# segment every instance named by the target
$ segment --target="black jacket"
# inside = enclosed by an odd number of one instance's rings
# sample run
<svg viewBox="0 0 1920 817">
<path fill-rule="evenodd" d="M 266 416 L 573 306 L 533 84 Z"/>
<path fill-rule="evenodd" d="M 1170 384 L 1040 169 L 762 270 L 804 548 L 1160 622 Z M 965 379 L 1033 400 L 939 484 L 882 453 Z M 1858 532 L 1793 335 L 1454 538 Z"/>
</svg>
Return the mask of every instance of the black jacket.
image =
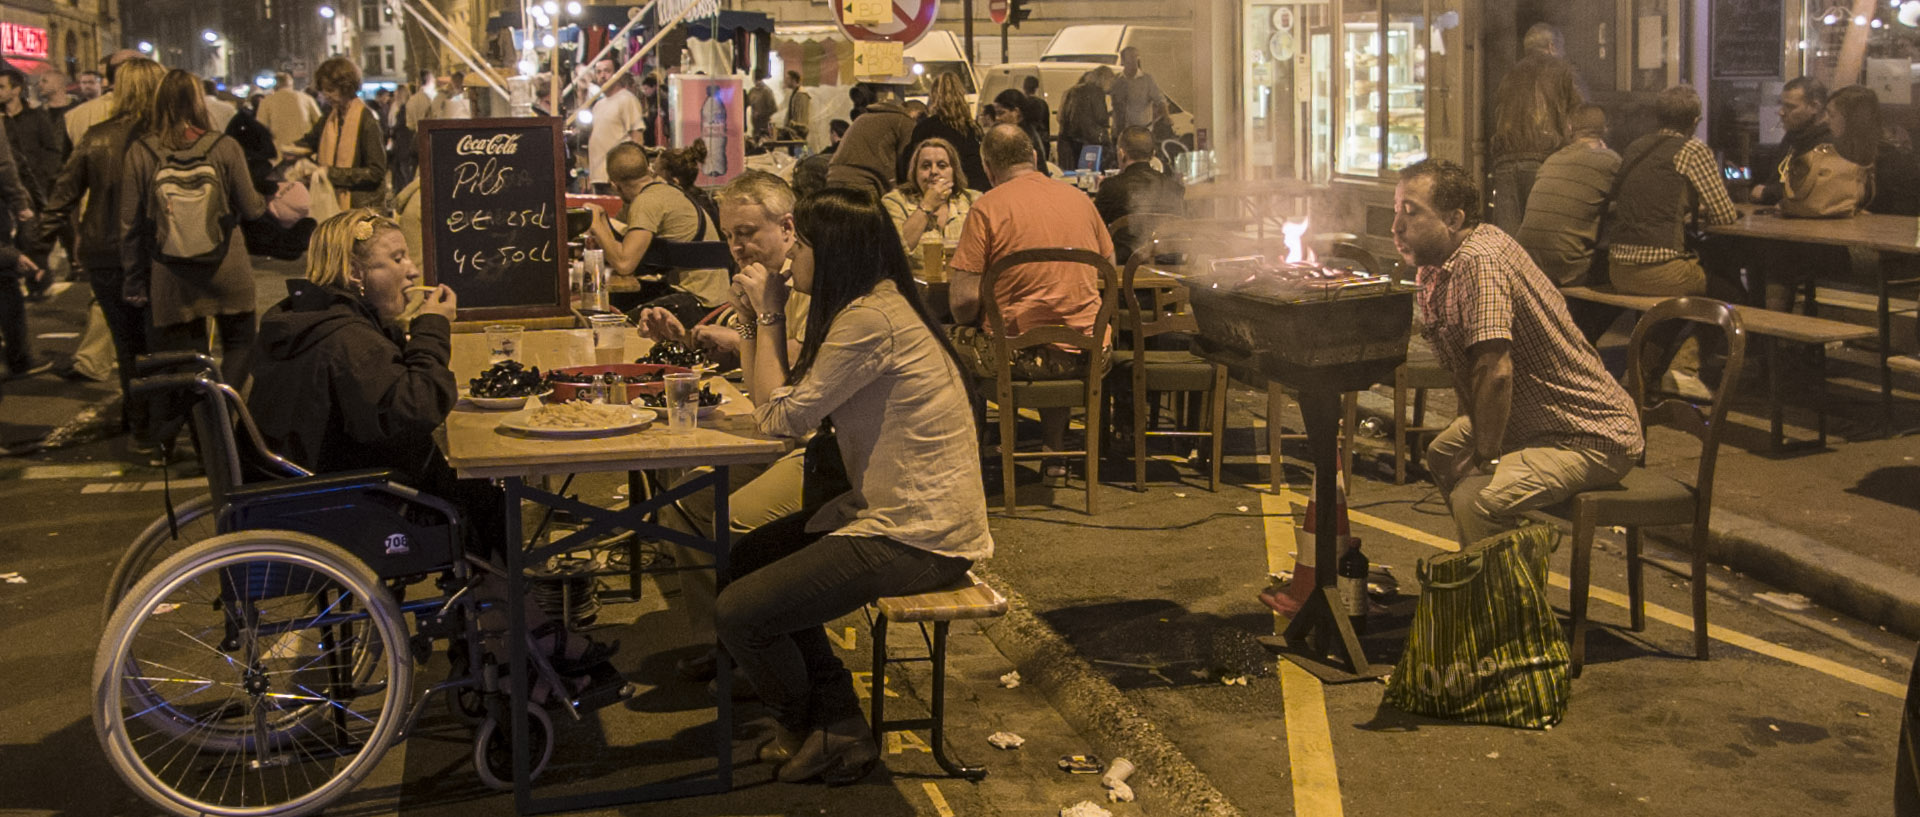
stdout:
<svg viewBox="0 0 1920 817">
<path fill-rule="evenodd" d="M 9 136 L 15 159 L 27 188 L 37 206 L 42 202 L 60 171 L 65 159 L 66 148 L 64 135 L 56 130 L 51 116 L 43 109 L 29 108 L 16 115 L 5 116 Z"/>
<path fill-rule="evenodd" d="M 438 316 L 424 315 L 413 320 L 410 339 L 383 327 L 373 312 L 357 297 L 296 279 L 288 281 L 289 296 L 263 314 L 253 356 L 254 378 L 249 407 L 269 445 L 278 453 L 318 473 L 368 468 L 392 468 L 401 482 L 417 483 L 438 458 L 432 433 L 448 416 L 457 398 L 454 377 L 449 368 L 451 323 Z"/>
<path fill-rule="evenodd" d="M 1180 216 L 1185 214 L 1184 188 L 1179 179 L 1172 175 L 1155 171 L 1148 162 L 1135 162 L 1113 176 L 1102 181 L 1094 202 L 1102 220 L 1110 226 L 1124 216 L 1139 213 L 1152 213 Z M 1114 231 L 1113 237 L 1117 261 L 1123 265 L 1131 256 L 1136 238 L 1129 229 Z"/>
<path fill-rule="evenodd" d="M 100 283 L 114 290 L 121 275 L 121 243 L 119 190 L 122 179 L 123 159 L 132 144 L 133 117 L 122 116 L 110 119 L 88 129 L 72 152 L 52 188 L 37 225 L 39 242 L 48 247 L 64 225 L 70 223 L 84 196 L 88 202 L 77 223 L 77 263 L 94 274 L 107 275 Z"/>
</svg>

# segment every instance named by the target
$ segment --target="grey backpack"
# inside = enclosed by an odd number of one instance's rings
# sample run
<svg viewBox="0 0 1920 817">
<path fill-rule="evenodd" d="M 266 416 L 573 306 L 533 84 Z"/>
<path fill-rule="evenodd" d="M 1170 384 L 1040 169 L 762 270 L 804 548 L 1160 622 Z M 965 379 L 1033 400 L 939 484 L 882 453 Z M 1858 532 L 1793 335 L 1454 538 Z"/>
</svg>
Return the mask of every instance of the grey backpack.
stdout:
<svg viewBox="0 0 1920 817">
<path fill-rule="evenodd" d="M 146 137 L 141 141 L 157 158 L 157 166 L 149 194 L 148 209 L 155 226 L 155 256 L 162 262 L 179 265 L 214 265 L 225 259 L 235 221 L 225 175 L 209 155 L 222 134 L 209 131 L 184 150 L 167 149 L 156 137 Z"/>
</svg>

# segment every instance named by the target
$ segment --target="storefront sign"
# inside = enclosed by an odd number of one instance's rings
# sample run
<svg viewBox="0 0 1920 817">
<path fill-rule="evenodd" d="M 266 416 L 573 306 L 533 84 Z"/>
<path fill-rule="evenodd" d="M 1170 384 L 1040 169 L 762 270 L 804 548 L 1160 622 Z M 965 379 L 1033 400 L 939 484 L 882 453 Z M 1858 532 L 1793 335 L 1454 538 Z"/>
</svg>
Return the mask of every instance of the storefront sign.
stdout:
<svg viewBox="0 0 1920 817">
<path fill-rule="evenodd" d="M 423 246 L 428 284 L 446 283 L 460 294 L 459 320 L 563 316 L 568 314 L 563 154 L 560 119 L 526 117 L 509 119 L 440 119 L 423 122 L 418 139 L 421 158 Z"/>
<path fill-rule="evenodd" d="M 48 56 L 48 37 L 45 29 L 13 23 L 0 23 L 0 48 L 6 55 L 44 58 Z"/>
</svg>

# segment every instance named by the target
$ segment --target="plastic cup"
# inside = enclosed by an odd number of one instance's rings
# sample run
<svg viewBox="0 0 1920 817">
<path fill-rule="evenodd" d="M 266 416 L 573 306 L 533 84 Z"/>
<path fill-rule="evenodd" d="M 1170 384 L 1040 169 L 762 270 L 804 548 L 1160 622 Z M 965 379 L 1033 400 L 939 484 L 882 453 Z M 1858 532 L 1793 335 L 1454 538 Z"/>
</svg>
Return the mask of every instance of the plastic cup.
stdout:
<svg viewBox="0 0 1920 817">
<path fill-rule="evenodd" d="M 670 433 L 687 433 L 698 427 L 700 387 L 700 377 L 699 373 L 668 373 L 664 379 L 664 399 L 668 415 L 668 425 Z"/>
<path fill-rule="evenodd" d="M 625 354 L 627 325 L 625 316 L 617 313 L 597 314 L 589 316 L 589 320 L 596 364 L 606 365 L 624 362 Z"/>
<path fill-rule="evenodd" d="M 519 359 L 524 331 L 524 327 L 516 324 L 495 324 L 484 327 L 484 332 L 488 346 L 488 360 L 490 364 Z"/>
</svg>

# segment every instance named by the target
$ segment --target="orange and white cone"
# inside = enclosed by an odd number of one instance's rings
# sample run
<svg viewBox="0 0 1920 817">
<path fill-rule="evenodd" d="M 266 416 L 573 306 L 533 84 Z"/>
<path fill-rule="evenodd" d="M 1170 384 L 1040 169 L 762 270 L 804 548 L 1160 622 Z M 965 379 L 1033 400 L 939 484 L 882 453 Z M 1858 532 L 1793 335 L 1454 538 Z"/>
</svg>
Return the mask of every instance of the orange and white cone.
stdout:
<svg viewBox="0 0 1920 817">
<path fill-rule="evenodd" d="M 1287 585 L 1270 587 L 1259 594 L 1261 601 L 1277 613 L 1290 618 L 1297 613 L 1317 584 L 1316 554 L 1318 517 L 1316 488 L 1309 498 L 1303 514 L 1299 510 L 1299 506 L 1293 506 L 1302 523 L 1295 527 L 1296 543 L 1294 577 Z M 1352 538 L 1350 534 L 1343 482 L 1337 481 L 1336 530 L 1341 551 L 1351 547 Z"/>
</svg>

